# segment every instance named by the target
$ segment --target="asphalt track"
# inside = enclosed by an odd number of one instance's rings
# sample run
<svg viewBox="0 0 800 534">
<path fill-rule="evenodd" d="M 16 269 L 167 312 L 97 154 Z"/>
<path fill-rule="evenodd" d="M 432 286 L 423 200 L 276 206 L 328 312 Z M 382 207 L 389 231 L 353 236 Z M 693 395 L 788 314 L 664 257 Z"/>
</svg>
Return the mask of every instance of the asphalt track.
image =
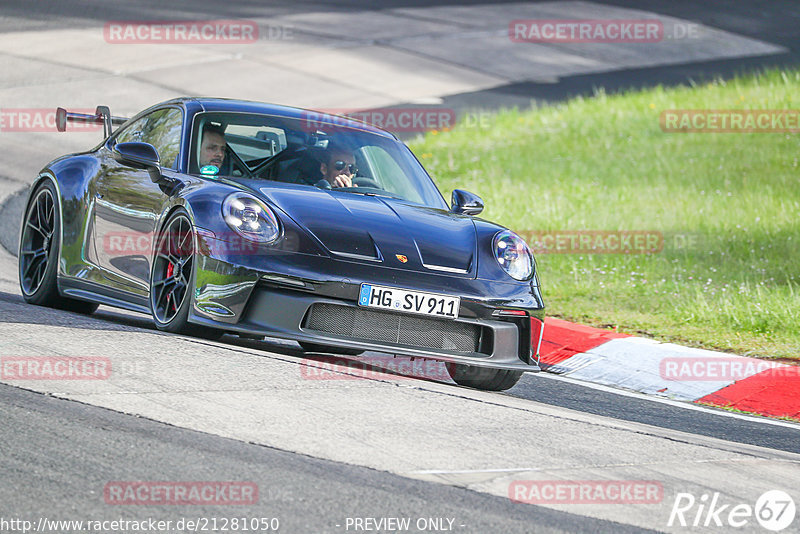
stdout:
<svg viewBox="0 0 800 534">
<path fill-rule="evenodd" d="M 798 462 L 800 434 L 796 425 L 669 403 L 544 376 L 527 375 L 514 389 L 502 394 L 475 395 L 443 382 L 380 377 L 323 385 L 289 379 L 300 365 L 311 365 L 294 346 L 276 342 L 255 342 L 227 336 L 221 344 L 206 344 L 157 332 L 147 317 L 102 308 L 92 317 L 24 305 L 17 289 L 12 257 L 4 252 L 0 260 L 0 349 L 3 355 L 101 352 L 121 358 L 145 358 L 178 358 L 168 350 L 188 356 L 181 364 L 225 371 L 231 381 L 249 381 L 256 366 L 268 364 L 275 374 L 260 374 L 255 396 L 280 400 L 281 391 L 291 391 L 297 406 L 293 428 L 275 414 L 265 413 L 253 433 L 227 428 L 220 421 L 237 415 L 227 402 L 180 406 L 180 418 L 168 401 L 216 393 L 195 375 L 183 382 L 184 369 L 173 369 L 177 392 L 168 388 L 169 376 L 121 383 L 97 392 L 38 384 L 0 385 L 0 451 L 0 518 L 83 519 L 213 517 L 280 517 L 282 532 L 344 532 L 347 517 L 454 518 L 457 532 L 640 532 L 646 527 L 683 533 L 699 529 L 667 529 L 665 512 L 677 491 L 719 491 L 752 501 L 768 488 L 789 491 L 800 504 Z M 703 23 L 787 48 L 783 54 L 569 76 L 552 83 L 522 82 L 442 96 L 443 105 L 457 108 L 529 105 L 531 100 L 555 101 L 602 86 L 612 89 L 684 82 L 766 66 L 798 64 L 800 9 L 795 2 L 748 3 L 742 2 L 602 2 L 653 11 Z M 178 19 L 190 12 L 197 17 L 279 16 L 304 11 L 377 9 L 366 2 L 271 2 L 177 2 L 105 3 L 5 1 L 0 8 L 0 33 L 98 26 L 107 20 L 140 19 L 144 10 L 161 19 Z M 506 481 L 481 483 L 482 463 L 469 456 L 476 443 L 489 447 L 493 440 L 480 437 L 497 431 L 495 469 L 515 469 L 535 479 L 535 468 L 559 479 L 620 478 L 659 474 L 665 482 L 665 505 L 646 514 L 630 508 L 555 507 L 513 503 L 501 493 Z M 110 506 L 103 501 L 103 485 L 114 480 L 248 480 L 258 483 L 260 498 L 257 506 L 232 508 L 213 506 Z M 0 213 L 2 243 L 13 247 L 20 204 L 6 203 Z M 0 197 L 22 189 L 31 177 L 6 166 Z M 164 395 L 162 408 L 127 404 L 125 399 Z M 495 425 L 463 410 L 493 410 L 504 418 Z M 427 6 L 428 2 L 384 2 L 379 9 Z M 220 392 L 247 403 L 244 391 L 224 389 L 220 378 Z M 512 444 L 527 442 L 532 453 L 510 454 Z M 407 466 L 430 466 L 439 462 L 442 472 L 411 470 Z M 404 402 L 430 413 L 403 412 Z M 34 147 L 27 156 L 41 159 L 42 147 Z M 202 409 L 220 418 L 202 422 Z M 440 414 L 442 435 L 430 423 Z M 358 412 L 381 400 L 374 413 Z M 756 523 L 737 531 L 761 532 Z M 663 452 L 664 467 L 651 469 Z M 335 396 L 320 396 L 336 385 Z M 340 435 L 330 431 L 333 426 L 344 427 Z M 462 463 L 467 474 L 453 467 Z"/>
<path fill-rule="evenodd" d="M 535 506 L 514 504 L 510 500 L 450 486 L 414 480 L 366 468 L 322 460 L 266 447 L 191 431 L 74 402 L 67 402 L 0 384 L 0 414 L 2 418 L 3 482 L 0 493 L 4 517 L 12 516 L 37 522 L 40 517 L 62 520 L 156 519 L 177 521 L 181 518 L 263 517 L 280 519 L 280 532 L 344 532 L 347 518 L 382 517 L 451 518 L 456 532 L 547 532 L 640 532 L 634 527 Z M 223 511 L 220 506 L 149 507 L 110 507 L 103 502 L 103 489 L 108 480 L 245 480 L 259 484 L 259 504 Z"/>
</svg>

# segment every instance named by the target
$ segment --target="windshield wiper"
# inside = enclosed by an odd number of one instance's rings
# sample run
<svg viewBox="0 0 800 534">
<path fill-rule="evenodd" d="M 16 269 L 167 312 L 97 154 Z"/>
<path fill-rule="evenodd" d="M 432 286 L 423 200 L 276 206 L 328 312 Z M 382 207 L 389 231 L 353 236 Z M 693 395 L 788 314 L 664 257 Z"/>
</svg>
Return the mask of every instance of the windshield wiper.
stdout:
<svg viewBox="0 0 800 534">
<path fill-rule="evenodd" d="M 347 187 L 343 188 L 337 188 L 332 191 L 337 191 L 350 193 L 354 193 L 366 196 L 384 197 L 402 200 L 404 198 L 385 192 L 364 191 L 362 187 Z"/>
</svg>

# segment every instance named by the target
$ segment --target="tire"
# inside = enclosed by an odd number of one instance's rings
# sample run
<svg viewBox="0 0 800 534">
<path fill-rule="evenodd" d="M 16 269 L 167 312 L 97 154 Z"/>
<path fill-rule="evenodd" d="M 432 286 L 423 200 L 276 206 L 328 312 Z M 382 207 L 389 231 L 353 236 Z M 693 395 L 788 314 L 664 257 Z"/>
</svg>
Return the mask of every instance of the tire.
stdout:
<svg viewBox="0 0 800 534">
<path fill-rule="evenodd" d="M 318 353 L 338 354 L 343 355 L 356 356 L 362 354 L 365 350 L 346 348 L 336 347 L 307 342 L 299 342 L 302 348 L 305 352 Z"/>
<path fill-rule="evenodd" d="M 20 289 L 24 300 L 31 304 L 50 307 L 87 314 L 93 313 L 98 307 L 97 303 L 68 298 L 60 295 L 57 286 L 57 271 L 60 255 L 60 238 L 61 234 L 59 205 L 56 199 L 58 194 L 54 184 L 49 180 L 45 180 L 37 188 L 31 196 L 23 218 L 23 229 L 20 235 L 18 258 Z"/>
<path fill-rule="evenodd" d="M 459 364 L 449 363 L 446 366 L 449 373 L 454 382 L 459 385 L 487 391 L 502 391 L 510 389 L 519 381 L 523 374 L 523 371 L 519 371 L 487 368 Z"/>
<path fill-rule="evenodd" d="M 213 340 L 221 338 L 225 332 L 221 330 L 189 323 L 188 318 L 192 302 L 191 290 L 194 286 L 195 262 L 195 246 L 193 225 L 186 211 L 180 208 L 170 216 L 158 238 L 150 279 L 150 306 L 156 327 L 162 331 L 195 336 Z"/>
</svg>

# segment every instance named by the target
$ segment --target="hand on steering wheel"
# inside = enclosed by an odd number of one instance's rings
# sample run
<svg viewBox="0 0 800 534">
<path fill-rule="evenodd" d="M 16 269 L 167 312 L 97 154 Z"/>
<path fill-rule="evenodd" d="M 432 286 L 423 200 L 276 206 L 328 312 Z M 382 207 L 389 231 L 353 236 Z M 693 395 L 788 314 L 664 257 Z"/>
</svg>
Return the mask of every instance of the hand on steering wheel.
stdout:
<svg viewBox="0 0 800 534">
<path fill-rule="evenodd" d="M 346 174 L 340 174 L 334 178 L 333 183 L 331 184 L 333 188 L 352 187 L 353 185 L 353 178 Z"/>
<path fill-rule="evenodd" d="M 358 177 L 353 177 L 352 182 L 354 186 L 367 187 L 378 189 L 383 189 L 376 181 L 370 178 L 363 176 L 356 176 Z"/>
</svg>

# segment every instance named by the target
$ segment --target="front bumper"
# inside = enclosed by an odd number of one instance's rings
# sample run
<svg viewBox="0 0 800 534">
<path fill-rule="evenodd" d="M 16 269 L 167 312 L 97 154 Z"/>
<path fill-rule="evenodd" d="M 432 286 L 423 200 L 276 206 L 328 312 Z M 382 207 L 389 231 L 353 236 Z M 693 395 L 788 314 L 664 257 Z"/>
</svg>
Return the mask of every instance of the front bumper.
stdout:
<svg viewBox="0 0 800 534">
<path fill-rule="evenodd" d="M 530 327 L 543 321 L 544 309 L 538 288 L 532 285 L 503 283 L 462 277 L 412 272 L 305 254 L 280 254 L 267 257 L 217 257 L 207 254 L 197 256 L 194 302 L 189 321 L 233 332 L 261 335 L 331 346 L 426 358 L 488 368 L 538 371 L 538 349 L 541 330 Z M 362 282 L 461 296 L 460 316 L 455 320 L 432 318 L 360 307 L 356 303 Z M 498 315 L 498 310 L 513 310 L 520 315 Z"/>
</svg>

